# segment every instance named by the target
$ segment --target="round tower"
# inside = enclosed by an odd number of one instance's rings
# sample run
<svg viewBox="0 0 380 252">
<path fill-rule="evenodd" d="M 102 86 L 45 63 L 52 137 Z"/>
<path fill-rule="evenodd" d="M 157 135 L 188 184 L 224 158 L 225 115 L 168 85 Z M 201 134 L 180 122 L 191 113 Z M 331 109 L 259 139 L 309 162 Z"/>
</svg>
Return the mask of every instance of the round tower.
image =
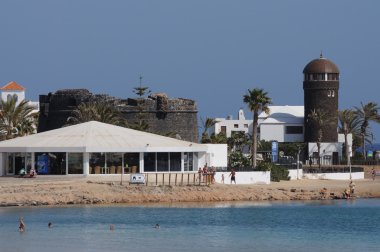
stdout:
<svg viewBox="0 0 380 252">
<path fill-rule="evenodd" d="M 339 69 L 333 62 L 325 58 L 324 58 L 321 53 L 320 58 L 310 61 L 305 67 L 303 71 L 304 77 L 303 85 L 304 93 L 304 123 L 305 127 L 304 138 L 304 142 L 317 142 L 318 136 L 318 126 L 307 117 L 314 110 L 321 110 L 328 114 L 331 118 L 328 123 L 325 123 L 322 127 L 323 135 L 322 142 L 338 142 L 337 124 L 338 122 L 338 101 L 339 79 Z"/>
</svg>

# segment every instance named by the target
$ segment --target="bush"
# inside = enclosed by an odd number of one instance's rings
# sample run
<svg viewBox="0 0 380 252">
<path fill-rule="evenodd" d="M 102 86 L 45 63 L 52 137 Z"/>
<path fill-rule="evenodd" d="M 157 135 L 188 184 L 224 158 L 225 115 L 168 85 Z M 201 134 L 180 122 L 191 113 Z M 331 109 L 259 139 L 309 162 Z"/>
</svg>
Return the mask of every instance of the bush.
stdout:
<svg viewBox="0 0 380 252">
<path fill-rule="evenodd" d="M 289 171 L 285 168 L 281 166 L 273 164 L 274 163 L 265 162 L 261 162 L 257 167 L 259 171 L 271 171 L 271 181 L 278 182 L 281 180 L 288 180 L 290 179 L 289 175 Z"/>
</svg>

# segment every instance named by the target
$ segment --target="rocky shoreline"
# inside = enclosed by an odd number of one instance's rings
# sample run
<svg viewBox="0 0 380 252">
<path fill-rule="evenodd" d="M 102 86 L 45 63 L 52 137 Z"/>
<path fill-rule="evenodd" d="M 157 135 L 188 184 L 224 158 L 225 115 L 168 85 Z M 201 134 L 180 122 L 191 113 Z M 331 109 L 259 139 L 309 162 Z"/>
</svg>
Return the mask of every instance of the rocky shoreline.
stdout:
<svg viewBox="0 0 380 252">
<path fill-rule="evenodd" d="M 274 182 L 269 185 L 245 185 L 213 184 L 209 186 L 168 186 L 122 185 L 117 181 L 94 181 L 86 179 L 74 179 L 59 181 L 51 181 L 47 179 L 37 180 L 27 180 L 8 178 L 10 183 L 1 183 L 0 207 L 29 206 L 52 206 L 71 205 L 94 204 L 114 204 L 131 203 L 135 204 L 152 203 L 197 202 L 249 201 L 265 201 L 280 200 L 284 201 L 295 200 L 315 200 L 338 199 L 342 198 L 344 189 L 347 188 L 348 182 L 344 181 L 318 180 L 307 180 Z M 380 180 L 373 181 L 366 179 L 365 180 L 355 181 L 356 186 L 355 198 L 375 198 L 380 197 Z"/>
</svg>

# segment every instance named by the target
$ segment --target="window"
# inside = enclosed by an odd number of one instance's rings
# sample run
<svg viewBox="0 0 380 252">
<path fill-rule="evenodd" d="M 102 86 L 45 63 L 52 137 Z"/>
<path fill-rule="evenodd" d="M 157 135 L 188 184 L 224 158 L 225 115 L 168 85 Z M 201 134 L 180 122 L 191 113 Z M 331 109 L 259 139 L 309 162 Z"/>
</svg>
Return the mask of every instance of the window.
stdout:
<svg viewBox="0 0 380 252">
<path fill-rule="evenodd" d="M 303 127 L 301 126 L 286 126 L 285 133 L 288 134 L 303 134 Z"/>
<path fill-rule="evenodd" d="M 158 152 L 160 153 L 157 153 L 157 172 L 165 172 L 169 171 L 169 153 L 165 152 L 163 153 Z"/>
<path fill-rule="evenodd" d="M 124 167 L 125 167 L 129 168 L 124 170 L 127 172 L 132 172 L 130 173 L 138 172 L 140 171 L 139 166 L 140 168 L 139 162 L 140 164 L 140 153 L 124 153 Z"/>
<path fill-rule="evenodd" d="M 193 171 L 193 153 L 191 152 L 185 152 L 184 155 L 184 171 Z"/>
<path fill-rule="evenodd" d="M 226 130 L 227 132 L 226 127 L 227 126 L 221 126 L 221 133 L 225 134 L 226 136 Z"/>
<path fill-rule="evenodd" d="M 234 128 L 238 128 L 239 125 L 238 124 L 234 124 Z"/>
<path fill-rule="evenodd" d="M 339 74 L 337 73 L 329 73 L 327 77 L 329 81 L 330 80 L 339 80 Z"/>
<path fill-rule="evenodd" d="M 333 90 L 328 90 L 328 95 L 326 96 L 331 97 L 335 97 L 335 91 Z"/>
<path fill-rule="evenodd" d="M 174 152 L 170 153 L 170 171 L 181 171 L 181 153 L 179 152 L 175 152 L 173 153 Z"/>
<path fill-rule="evenodd" d="M 81 153 L 68 153 L 68 173 L 71 174 L 83 174 L 83 154 Z"/>
<path fill-rule="evenodd" d="M 248 124 L 244 124 L 244 128 L 248 128 Z"/>
<path fill-rule="evenodd" d="M 155 172 L 156 170 L 156 153 L 144 153 L 144 171 L 149 172 Z"/>
</svg>

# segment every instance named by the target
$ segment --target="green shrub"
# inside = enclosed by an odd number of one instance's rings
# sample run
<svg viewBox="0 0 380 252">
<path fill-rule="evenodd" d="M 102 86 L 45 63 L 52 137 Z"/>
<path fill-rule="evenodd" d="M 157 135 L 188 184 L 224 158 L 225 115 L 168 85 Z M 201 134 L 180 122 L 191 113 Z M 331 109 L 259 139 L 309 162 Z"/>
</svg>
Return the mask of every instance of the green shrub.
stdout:
<svg viewBox="0 0 380 252">
<path fill-rule="evenodd" d="M 290 179 L 289 175 L 289 171 L 285 168 L 281 166 L 273 164 L 274 163 L 265 162 L 261 162 L 257 167 L 259 171 L 271 171 L 271 181 L 278 182 L 281 180 L 288 180 Z"/>
</svg>

